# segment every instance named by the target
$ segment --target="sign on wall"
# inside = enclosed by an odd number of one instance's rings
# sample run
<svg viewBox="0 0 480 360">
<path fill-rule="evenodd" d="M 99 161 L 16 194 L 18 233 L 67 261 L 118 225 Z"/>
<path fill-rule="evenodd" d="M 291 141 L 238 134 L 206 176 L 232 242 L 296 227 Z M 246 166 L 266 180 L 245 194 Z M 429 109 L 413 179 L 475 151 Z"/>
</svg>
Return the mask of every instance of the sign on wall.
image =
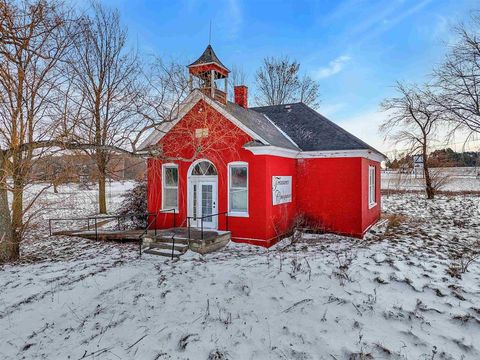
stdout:
<svg viewBox="0 0 480 360">
<path fill-rule="evenodd" d="M 420 164 L 422 167 L 423 165 L 423 155 L 419 154 L 417 155 L 413 155 L 413 161 L 415 165 Z"/>
<path fill-rule="evenodd" d="M 207 137 L 208 135 L 208 128 L 198 128 L 196 129 L 195 130 L 195 137 L 198 138 Z"/>
<path fill-rule="evenodd" d="M 292 176 L 272 176 L 272 197 L 273 205 L 277 205 L 285 203 L 288 203 L 292 201 Z"/>
<path fill-rule="evenodd" d="M 414 170 L 414 174 L 415 178 L 420 175 L 421 176 L 423 175 L 424 167 L 423 155 L 419 154 L 417 155 L 413 155 Z"/>
</svg>

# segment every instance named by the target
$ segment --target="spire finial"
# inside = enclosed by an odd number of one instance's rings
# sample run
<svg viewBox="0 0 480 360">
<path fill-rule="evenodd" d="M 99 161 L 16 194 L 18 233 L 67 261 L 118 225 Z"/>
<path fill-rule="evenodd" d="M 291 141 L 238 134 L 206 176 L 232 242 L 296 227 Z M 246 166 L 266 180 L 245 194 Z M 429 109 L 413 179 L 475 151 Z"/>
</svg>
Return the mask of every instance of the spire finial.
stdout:
<svg viewBox="0 0 480 360">
<path fill-rule="evenodd" d="M 211 45 L 211 39 L 212 25 L 212 21 L 210 20 L 209 36 L 209 39 L 208 44 Z"/>
</svg>

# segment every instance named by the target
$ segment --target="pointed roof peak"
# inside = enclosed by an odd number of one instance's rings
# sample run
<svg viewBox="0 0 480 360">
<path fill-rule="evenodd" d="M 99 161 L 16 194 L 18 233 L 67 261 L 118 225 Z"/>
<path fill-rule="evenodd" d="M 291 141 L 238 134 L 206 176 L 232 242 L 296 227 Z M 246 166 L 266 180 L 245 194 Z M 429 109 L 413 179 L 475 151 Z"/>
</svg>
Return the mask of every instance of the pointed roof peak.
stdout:
<svg viewBox="0 0 480 360">
<path fill-rule="evenodd" d="M 229 72 L 229 69 L 219 60 L 212 47 L 210 43 L 208 45 L 200 57 L 195 61 L 189 65 L 187 66 L 190 67 L 214 63 L 221 67 Z"/>
</svg>

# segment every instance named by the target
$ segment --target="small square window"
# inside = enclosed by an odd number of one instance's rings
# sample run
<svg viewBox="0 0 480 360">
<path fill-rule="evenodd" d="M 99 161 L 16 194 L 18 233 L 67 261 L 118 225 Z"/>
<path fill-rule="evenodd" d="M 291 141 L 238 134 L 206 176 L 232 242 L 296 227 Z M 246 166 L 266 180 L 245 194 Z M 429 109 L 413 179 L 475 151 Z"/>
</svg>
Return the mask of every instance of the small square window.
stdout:
<svg viewBox="0 0 480 360">
<path fill-rule="evenodd" d="M 368 179 L 368 202 L 369 208 L 373 208 L 376 204 L 376 167 L 374 166 L 369 166 Z"/>
<path fill-rule="evenodd" d="M 229 212 L 232 213 L 243 216 L 248 214 L 248 166 L 241 164 L 230 164 L 229 167 Z"/>
</svg>

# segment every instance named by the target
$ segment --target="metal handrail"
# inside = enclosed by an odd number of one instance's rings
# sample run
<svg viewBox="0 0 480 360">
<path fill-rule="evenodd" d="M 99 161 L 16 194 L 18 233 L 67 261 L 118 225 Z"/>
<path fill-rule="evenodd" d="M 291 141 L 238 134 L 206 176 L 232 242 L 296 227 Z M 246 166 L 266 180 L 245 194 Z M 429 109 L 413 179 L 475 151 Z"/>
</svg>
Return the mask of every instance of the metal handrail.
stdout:
<svg viewBox="0 0 480 360">
<path fill-rule="evenodd" d="M 85 217 L 65 218 L 52 218 L 48 219 L 49 225 L 49 235 L 51 236 L 53 235 L 52 228 L 52 223 L 55 221 L 77 221 L 81 220 L 83 221 L 87 221 L 87 230 L 90 231 L 90 220 L 94 220 L 95 228 L 95 232 L 96 240 L 98 240 L 98 226 L 97 219 L 102 217 L 96 217 L 88 216 L 90 217 Z M 106 218 L 112 218 L 110 217 L 103 217 Z"/>
<path fill-rule="evenodd" d="M 148 217 L 147 218 L 147 223 L 146 227 L 144 231 L 139 237 L 139 254 L 140 258 L 142 254 L 143 236 L 147 233 L 148 233 L 148 230 L 151 224 L 152 225 L 154 221 L 156 224 L 158 212 L 154 214 L 153 215 L 154 217 L 152 222 L 148 222 Z M 156 226 L 155 227 L 155 236 L 157 235 L 156 232 Z M 149 216 L 153 216 L 151 215 L 153 214 L 148 215 Z"/>
<path fill-rule="evenodd" d="M 224 211 L 226 212 L 223 212 L 212 214 L 201 216 L 187 216 L 188 237 L 190 240 L 191 232 L 191 228 L 190 221 L 191 219 L 195 220 L 200 219 L 201 221 L 201 240 L 203 240 L 204 236 L 204 228 L 203 223 L 205 218 L 208 218 L 216 216 L 225 215 L 226 221 L 226 231 L 228 231 L 228 217 L 229 211 Z"/>
<path fill-rule="evenodd" d="M 173 261 L 174 256 L 175 244 L 175 232 L 172 237 L 172 253 L 171 258 Z"/>
<path fill-rule="evenodd" d="M 135 218 L 133 217 L 144 215 L 148 217 L 149 216 L 155 215 L 155 213 L 146 212 L 145 214 L 137 213 L 125 215 L 99 215 L 82 217 L 62 218 L 52 218 L 48 219 L 49 223 L 49 233 L 51 237 L 53 234 L 52 230 L 52 226 L 53 222 L 58 221 L 79 221 L 79 220 L 87 222 L 87 230 L 90 231 L 91 227 L 90 223 L 93 219 L 94 223 L 95 235 L 96 240 L 98 240 L 98 220 L 109 219 L 117 219 L 119 230 L 120 228 L 120 219 Z"/>
<path fill-rule="evenodd" d="M 155 213 L 148 213 L 147 217 L 148 216 L 153 216 L 153 217 L 152 221 L 148 222 L 148 217 L 147 219 L 147 223 L 146 227 L 144 231 L 139 237 L 139 254 L 141 258 L 142 253 L 143 237 L 146 233 L 147 234 L 149 229 L 152 224 L 155 224 L 154 230 L 155 238 L 157 235 L 157 222 L 158 214 L 163 213 L 161 212 L 173 211 L 173 227 L 175 227 L 176 223 L 176 211 L 178 211 L 174 208 L 170 208 L 172 209 L 164 209 L 160 210 Z"/>
<path fill-rule="evenodd" d="M 173 208 L 169 209 L 165 209 L 158 211 L 154 213 L 148 212 L 142 214 L 136 213 L 137 214 L 119 215 L 101 215 L 80 217 L 64 218 L 52 218 L 48 219 L 49 229 L 49 235 L 53 236 L 52 227 L 53 222 L 58 221 L 87 221 L 87 230 L 90 231 L 90 223 L 93 219 L 94 223 L 95 234 L 95 238 L 98 242 L 98 220 L 107 219 L 117 219 L 119 228 L 120 230 L 120 219 L 132 218 L 138 216 L 143 215 L 147 216 L 147 223 L 146 227 L 143 233 L 139 236 L 140 250 L 140 257 L 142 252 L 142 238 L 148 231 L 148 230 L 152 224 L 155 224 L 154 230 L 155 232 L 155 236 L 157 236 L 157 221 L 159 213 L 171 211 L 173 212 L 173 227 L 176 228 L 176 220 L 177 210 Z M 151 220 L 149 223 L 148 218 L 148 217 L 153 216 L 152 222 Z"/>
<path fill-rule="evenodd" d="M 168 209 L 163 209 L 157 212 L 160 213 L 172 211 L 173 213 L 173 228 L 177 227 L 176 226 L 176 215 L 177 209 L 176 208 L 172 208 Z"/>
</svg>

